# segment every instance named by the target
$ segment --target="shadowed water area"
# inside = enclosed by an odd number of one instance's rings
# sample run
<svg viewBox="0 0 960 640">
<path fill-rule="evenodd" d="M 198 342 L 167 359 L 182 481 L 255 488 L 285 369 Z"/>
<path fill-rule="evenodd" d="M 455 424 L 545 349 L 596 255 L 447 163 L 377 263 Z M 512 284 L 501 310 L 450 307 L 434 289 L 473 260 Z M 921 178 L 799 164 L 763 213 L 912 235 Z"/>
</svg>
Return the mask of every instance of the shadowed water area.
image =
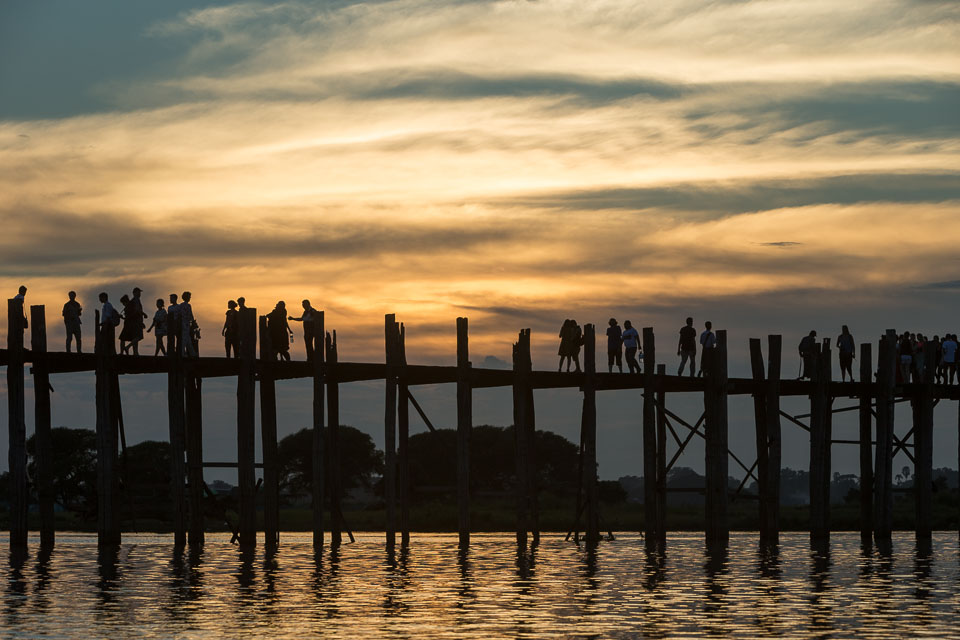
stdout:
<svg viewBox="0 0 960 640">
<path fill-rule="evenodd" d="M 266 557 L 262 546 L 247 554 L 228 544 L 228 537 L 213 534 L 201 552 L 177 551 L 166 536 L 131 534 L 117 550 L 98 552 L 95 536 L 61 534 L 52 553 L 41 553 L 33 540 L 26 556 L 11 555 L 5 538 L 0 545 L 5 560 L 0 635 L 13 638 L 143 637 L 301 638 L 305 636 L 382 638 L 409 637 L 669 637 L 709 635 L 743 637 L 960 637 L 960 560 L 956 533 L 936 533 L 930 550 L 917 549 L 911 533 L 895 534 L 892 555 L 862 549 L 858 534 L 835 534 L 828 554 L 811 551 L 807 533 L 783 534 L 778 552 L 760 551 L 755 533 L 733 534 L 727 554 L 708 556 L 700 533 L 669 535 L 666 556 L 648 555 L 640 536 L 625 534 L 591 554 L 556 535 L 546 536 L 537 549 L 518 553 L 512 534 L 475 535 L 468 553 L 458 552 L 456 534 L 416 534 L 408 551 L 386 552 L 382 535 L 360 534 L 356 542 L 315 557 L 308 534 L 284 534 L 278 553 Z"/>
</svg>

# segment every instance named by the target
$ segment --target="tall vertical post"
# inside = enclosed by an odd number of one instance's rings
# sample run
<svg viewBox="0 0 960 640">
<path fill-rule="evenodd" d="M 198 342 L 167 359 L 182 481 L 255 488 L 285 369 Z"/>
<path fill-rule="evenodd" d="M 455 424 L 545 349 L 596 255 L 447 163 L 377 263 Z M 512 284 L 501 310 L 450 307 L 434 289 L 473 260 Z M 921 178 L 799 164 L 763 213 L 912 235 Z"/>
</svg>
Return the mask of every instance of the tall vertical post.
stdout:
<svg viewBox="0 0 960 640">
<path fill-rule="evenodd" d="M 34 479 L 39 502 L 41 547 L 53 547 L 55 540 L 54 499 L 52 475 L 51 412 L 49 373 L 47 361 L 47 341 L 45 319 L 45 309 L 43 305 L 35 305 L 30 308 L 31 315 L 30 322 L 35 404 L 35 452 L 36 470 Z"/>
<path fill-rule="evenodd" d="M 314 315 L 315 328 L 314 333 L 319 343 L 314 352 L 313 363 L 313 402 L 312 465 L 312 491 L 311 495 L 313 542 L 314 549 L 322 549 L 324 541 L 323 504 L 325 467 L 324 462 L 325 439 L 324 414 L 325 399 L 324 395 L 326 350 L 323 344 L 325 333 L 323 310 Z"/>
<path fill-rule="evenodd" d="M 328 436 L 326 444 L 327 464 L 329 475 L 329 499 L 331 514 L 331 548 L 339 548 L 341 544 L 343 527 L 341 506 L 342 486 L 341 476 L 339 402 L 339 388 L 337 367 L 338 359 L 336 332 L 326 333 L 327 386 L 328 430 Z"/>
<path fill-rule="evenodd" d="M 925 340 L 924 347 L 924 368 L 921 372 L 921 379 L 916 396 L 918 422 L 914 426 L 914 449 L 915 459 L 914 484 L 916 495 L 916 537 L 918 541 L 929 541 L 932 536 L 932 524 L 933 424 L 934 415 L 933 394 L 933 378 L 935 363 L 935 345 Z"/>
<path fill-rule="evenodd" d="M 827 343 L 816 346 L 814 358 L 813 387 L 811 395 L 809 484 L 810 502 L 810 535 L 813 542 L 827 542 L 830 536 L 829 525 L 830 450 L 831 438 L 829 423 L 830 416 L 829 389 L 831 371 L 830 350 Z"/>
<path fill-rule="evenodd" d="M 767 512 L 769 505 L 767 498 L 769 490 L 769 442 L 767 412 L 767 391 L 765 383 L 764 364 L 760 338 L 750 338 L 749 345 L 752 377 L 754 384 L 753 398 L 755 422 L 755 435 L 757 462 L 758 496 L 758 506 L 761 543 L 768 543 L 771 537 L 769 529 L 769 516 Z"/>
<path fill-rule="evenodd" d="M 860 374 L 861 390 L 859 396 L 859 453 L 860 475 L 860 524 L 861 540 L 863 544 L 869 544 L 871 540 L 873 531 L 873 443 L 872 425 L 873 419 L 872 408 L 874 393 L 872 355 L 872 345 L 868 343 L 860 344 Z"/>
<path fill-rule="evenodd" d="M 727 404 L 727 336 L 725 330 L 717 330 L 717 345 L 705 364 L 704 372 L 706 376 L 705 384 L 706 494 L 706 539 L 708 545 L 726 546 L 729 539 L 729 528 L 727 518 L 728 486 L 728 427 Z"/>
<path fill-rule="evenodd" d="M 237 383 L 237 419 L 238 481 L 240 497 L 239 514 L 239 542 L 242 547 L 251 548 L 256 545 L 256 483 L 255 460 L 255 420 L 256 400 L 255 396 L 257 314 L 256 309 L 250 308 L 240 311 L 239 315 L 240 361 L 240 370 Z"/>
<path fill-rule="evenodd" d="M 586 510 L 587 518 L 585 530 L 587 548 L 596 547 L 599 542 L 599 513 L 598 474 L 596 448 L 597 429 L 596 422 L 596 345 L 595 328 L 593 324 L 585 324 L 584 329 L 584 354 L 583 419 L 582 424 L 584 443 L 583 484 L 586 495 Z"/>
<path fill-rule="evenodd" d="M 468 321 L 466 317 L 457 318 L 457 437 L 458 521 L 459 543 L 461 549 L 469 545 L 470 535 L 470 443 L 472 427 L 472 389 L 470 377 L 471 364 L 469 360 L 468 331 Z"/>
<path fill-rule="evenodd" d="M 202 378 L 191 371 L 186 378 L 186 392 L 185 396 L 187 435 L 187 473 L 189 488 L 189 522 L 188 539 L 191 546 L 203 546 L 205 538 L 204 530 L 203 491 L 204 483 L 202 445 Z"/>
<path fill-rule="evenodd" d="M 528 436 L 527 413 L 527 387 L 529 383 L 529 372 L 528 367 L 530 348 L 530 329 L 523 329 L 519 331 L 518 340 L 513 346 L 513 408 L 515 447 L 516 491 L 517 520 L 516 525 L 516 539 L 519 546 L 525 547 L 527 543 L 529 501 Z"/>
<path fill-rule="evenodd" d="M 167 326 L 167 355 L 168 427 L 170 450 L 170 488 L 174 541 L 176 546 L 186 545 L 186 522 L 185 518 L 186 502 L 184 487 L 185 467 L 184 463 L 185 435 L 185 380 L 182 351 L 179 347 L 179 342 L 182 338 L 181 326 Z"/>
<path fill-rule="evenodd" d="M 396 433 L 397 411 L 397 380 L 396 376 L 397 352 L 399 338 L 395 314 L 386 314 L 384 324 L 386 373 L 385 378 L 384 451 L 384 468 L 383 479 L 384 483 L 386 544 L 390 549 L 395 545 L 396 531 Z"/>
<path fill-rule="evenodd" d="M 658 364 L 657 369 L 656 392 L 657 401 L 656 448 L 656 477 L 657 481 L 656 492 L 656 529 L 657 539 L 661 550 L 665 550 L 666 540 L 666 510 L 667 488 L 666 465 L 666 399 L 665 384 L 666 368 L 664 364 Z"/>
<path fill-rule="evenodd" d="M 534 399 L 534 392 L 532 384 L 529 379 L 525 389 L 526 402 L 525 427 L 527 435 L 527 449 L 528 499 L 531 532 L 533 545 L 539 544 L 540 536 L 538 491 L 539 487 L 539 478 L 537 462 L 536 431 L 536 423 Z M 529 334 L 527 341 L 528 345 L 527 354 L 528 369 L 532 374 L 532 358 L 529 348 L 530 339 Z"/>
<path fill-rule="evenodd" d="M 399 372 L 398 383 L 398 476 L 400 507 L 400 517 L 401 545 L 408 545 L 410 540 L 410 520 L 409 516 L 410 506 L 409 439 L 409 393 L 406 354 L 405 349 L 405 326 L 401 323 L 399 328 L 398 355 Z"/>
<path fill-rule="evenodd" d="M 14 298 L 8 300 L 8 322 L 7 345 L 8 351 L 7 378 L 8 410 L 8 458 L 10 474 L 10 548 L 23 550 L 27 548 L 28 531 L 27 518 L 28 506 L 26 450 L 25 395 L 24 364 L 25 360 L 23 336 L 24 324 L 23 299 Z"/>
<path fill-rule="evenodd" d="M 874 537 L 878 546 L 885 547 L 891 543 L 893 507 L 892 480 L 893 431 L 894 427 L 894 402 L 897 364 L 896 349 L 896 332 L 889 329 L 880 342 L 878 361 L 878 370 L 876 412 L 876 431 L 874 493 Z"/>
<path fill-rule="evenodd" d="M 657 496 L 658 483 L 657 466 L 657 440 L 656 433 L 657 421 L 655 377 L 656 365 L 655 340 L 653 328 L 647 327 L 642 329 L 644 385 L 643 390 L 642 428 L 643 458 L 645 542 L 648 548 L 657 542 L 658 503 Z"/>
<path fill-rule="evenodd" d="M 261 441 L 263 461 L 264 519 L 265 544 L 268 551 L 276 549 L 279 543 L 279 484 L 276 401 L 275 378 L 275 358 L 266 316 L 259 316 L 260 371 L 260 383 Z"/>
<path fill-rule="evenodd" d="M 767 467 L 767 491 L 765 497 L 767 522 L 765 527 L 770 544 L 779 544 L 780 487 L 781 461 L 780 385 L 781 373 L 782 335 L 768 335 L 768 359 L 766 405 L 766 413 L 768 446 Z"/>
<path fill-rule="evenodd" d="M 106 323 L 100 330 L 97 342 L 96 395 L 97 419 L 97 477 L 98 499 L 98 546 L 105 547 L 120 544 L 120 529 L 117 508 L 117 496 L 119 489 L 117 466 L 117 423 L 115 415 L 114 378 L 116 374 L 115 355 L 115 327 L 110 323 Z"/>
</svg>

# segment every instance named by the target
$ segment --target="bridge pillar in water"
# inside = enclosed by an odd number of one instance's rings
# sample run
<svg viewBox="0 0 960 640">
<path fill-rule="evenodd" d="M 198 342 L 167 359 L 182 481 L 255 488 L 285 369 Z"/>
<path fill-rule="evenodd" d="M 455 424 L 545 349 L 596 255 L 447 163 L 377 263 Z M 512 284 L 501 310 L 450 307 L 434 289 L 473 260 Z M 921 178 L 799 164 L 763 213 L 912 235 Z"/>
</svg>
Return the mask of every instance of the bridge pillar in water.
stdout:
<svg viewBox="0 0 960 640">
<path fill-rule="evenodd" d="M 322 549 L 324 542 L 324 530 L 323 507 L 325 466 L 324 462 L 325 450 L 325 432 L 324 421 L 325 399 L 324 387 L 325 383 L 325 350 L 324 340 L 325 332 L 323 311 L 318 311 L 315 316 L 314 336 L 321 343 L 315 347 L 312 374 L 313 392 L 312 462 L 312 473 L 311 496 L 313 546 L 315 550 Z"/>
<path fill-rule="evenodd" d="M 471 364 L 469 360 L 468 329 L 468 321 L 466 317 L 457 318 L 457 485 L 458 507 L 458 528 L 459 544 L 461 548 L 468 546 L 470 539 L 470 445 L 472 426 L 472 388 L 470 376 Z"/>
<path fill-rule="evenodd" d="M 706 452 L 705 453 L 706 485 L 705 513 L 706 517 L 705 536 L 707 545 L 725 547 L 729 539 L 729 528 L 727 514 L 728 490 L 728 442 L 727 335 L 725 330 L 717 330 L 717 344 L 708 358 L 707 362 L 702 363 L 705 377 L 704 400 Z"/>
<path fill-rule="evenodd" d="M 239 354 L 240 368 L 237 384 L 238 481 L 240 498 L 239 513 L 239 542 L 242 547 L 251 548 L 256 545 L 256 482 L 255 459 L 255 420 L 256 400 L 255 396 L 257 313 L 255 308 L 249 308 L 240 311 L 238 319 L 240 344 Z"/>
</svg>

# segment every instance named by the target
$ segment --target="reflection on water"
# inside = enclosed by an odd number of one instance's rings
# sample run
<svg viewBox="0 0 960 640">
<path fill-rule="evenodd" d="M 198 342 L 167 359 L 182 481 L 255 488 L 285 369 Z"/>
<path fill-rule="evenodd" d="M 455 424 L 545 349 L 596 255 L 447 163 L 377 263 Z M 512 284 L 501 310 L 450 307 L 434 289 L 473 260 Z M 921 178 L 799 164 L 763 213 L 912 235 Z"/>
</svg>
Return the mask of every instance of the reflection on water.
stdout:
<svg viewBox="0 0 960 640">
<path fill-rule="evenodd" d="M 129 535 L 122 546 L 98 550 L 94 536 L 62 534 L 54 551 L 31 544 L 29 554 L 11 554 L 5 538 L 0 538 L 0 552 L 8 559 L 2 592 L 2 637 L 253 637 L 301 638 L 308 634 L 335 637 L 633 637 L 722 636 L 745 637 L 884 637 L 920 636 L 960 638 L 960 568 L 955 533 L 936 534 L 932 545 L 914 545 L 912 534 L 898 534 L 887 554 L 862 544 L 855 534 L 835 534 L 829 547 L 811 547 L 807 534 L 783 534 L 779 546 L 759 546 L 756 534 L 734 534 L 728 550 L 706 550 L 699 534 L 670 535 L 666 549 L 647 549 L 639 537 L 624 534 L 592 551 L 547 535 L 538 546 L 518 547 L 512 534 L 474 536 L 469 550 L 458 550 L 456 535 L 415 535 L 409 548 L 387 549 L 382 536 L 366 535 L 336 551 L 314 554 L 310 535 L 287 534 L 279 551 L 241 550 L 229 544 L 229 536 L 210 536 L 204 550 L 176 549 L 167 536 Z"/>
</svg>

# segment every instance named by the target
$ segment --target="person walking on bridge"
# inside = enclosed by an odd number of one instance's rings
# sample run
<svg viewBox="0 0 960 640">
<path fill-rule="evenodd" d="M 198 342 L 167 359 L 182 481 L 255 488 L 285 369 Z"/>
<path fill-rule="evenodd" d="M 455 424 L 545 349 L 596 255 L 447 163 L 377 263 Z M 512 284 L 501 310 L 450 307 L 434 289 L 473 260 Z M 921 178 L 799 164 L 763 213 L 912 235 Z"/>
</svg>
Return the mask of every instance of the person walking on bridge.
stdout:
<svg viewBox="0 0 960 640">
<path fill-rule="evenodd" d="M 705 321 L 705 330 L 701 334 L 699 340 L 701 347 L 701 360 L 700 369 L 697 376 L 703 376 L 704 372 L 711 373 L 714 353 L 716 346 L 716 337 L 712 329 L 712 321 Z"/>
<path fill-rule="evenodd" d="M 312 362 L 316 351 L 320 348 L 319 343 L 319 336 L 316 331 L 317 327 L 316 323 L 319 317 L 319 312 L 313 308 L 309 300 L 302 300 L 303 314 L 299 317 L 288 316 L 288 320 L 303 322 L 306 356 L 307 362 Z"/>
<path fill-rule="evenodd" d="M 152 322 L 146 331 L 149 332 L 154 331 L 156 342 L 155 352 L 154 356 L 158 356 L 162 353 L 166 356 L 166 350 L 164 340 L 167 334 L 168 316 L 167 312 L 164 308 L 164 300 L 161 298 L 156 300 L 157 311 L 154 314 Z"/>
<path fill-rule="evenodd" d="M 811 330 L 809 334 L 802 339 L 798 346 L 798 350 L 802 363 L 802 371 L 798 379 L 812 379 L 817 334 L 815 330 Z"/>
<path fill-rule="evenodd" d="M 194 342 L 194 335 L 196 323 L 190 302 L 192 298 L 192 294 L 188 291 L 183 291 L 181 298 L 182 302 L 178 306 L 178 313 L 180 320 L 179 332 L 181 347 L 180 346 L 181 354 L 190 357 L 198 357 L 197 347 Z"/>
<path fill-rule="evenodd" d="M 624 322 L 624 330 L 622 334 L 622 339 L 625 350 L 625 355 L 628 368 L 630 373 L 640 373 L 641 369 L 636 357 L 639 347 L 640 336 L 629 319 Z"/>
<path fill-rule="evenodd" d="M 239 357 L 239 312 L 236 310 L 238 305 L 236 301 L 230 300 L 228 303 L 228 308 L 225 314 L 225 321 L 221 333 L 224 338 L 225 352 L 227 358 L 231 358 L 231 350 L 234 358 Z"/>
<path fill-rule="evenodd" d="M 615 318 L 610 318 L 608 328 L 606 332 L 608 340 L 607 350 L 608 356 L 608 372 L 612 373 L 615 362 L 621 374 L 623 372 L 622 357 L 622 346 L 623 342 L 622 335 L 622 331 Z"/>
<path fill-rule="evenodd" d="M 82 307 L 76 300 L 77 295 L 75 291 L 71 291 L 67 293 L 69 299 L 63 306 L 62 312 L 66 333 L 66 352 L 71 353 L 71 343 L 75 340 L 77 353 L 82 353 L 81 330 L 81 321 Z"/>
<path fill-rule="evenodd" d="M 849 330 L 848 325 L 843 325 L 841 334 L 837 339 L 837 345 L 839 353 L 839 359 L 841 371 L 842 381 L 846 381 L 846 375 L 849 374 L 851 382 L 855 380 L 852 370 L 852 362 L 855 357 L 855 341 Z"/>
<path fill-rule="evenodd" d="M 679 369 L 677 375 L 682 376 L 685 364 L 689 359 L 689 376 L 694 378 L 696 367 L 696 354 L 697 332 L 693 325 L 693 317 L 688 317 L 684 326 L 680 329 L 677 355 L 681 357 Z"/>
</svg>

